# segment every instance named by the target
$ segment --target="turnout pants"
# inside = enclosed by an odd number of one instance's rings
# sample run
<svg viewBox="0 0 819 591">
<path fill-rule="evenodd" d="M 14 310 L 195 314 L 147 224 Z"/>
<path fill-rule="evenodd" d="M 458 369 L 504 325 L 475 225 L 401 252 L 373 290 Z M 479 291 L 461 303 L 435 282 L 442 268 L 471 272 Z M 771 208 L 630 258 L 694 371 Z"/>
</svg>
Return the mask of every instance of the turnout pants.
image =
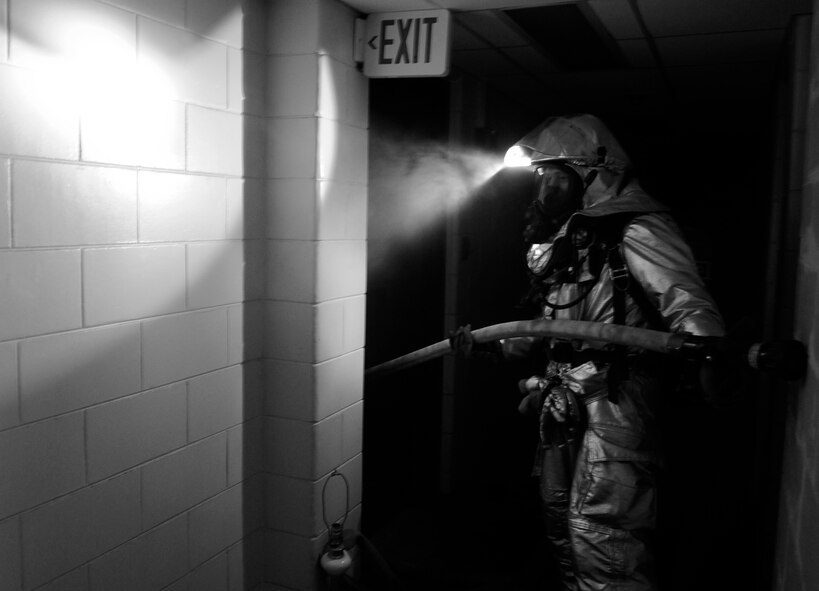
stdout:
<svg viewBox="0 0 819 591">
<path fill-rule="evenodd" d="M 619 385 L 617 397 L 606 396 L 587 404 L 587 426 L 578 450 L 571 446 L 547 446 L 541 449 L 540 490 L 547 533 L 560 567 L 563 585 L 569 591 L 656 591 L 656 579 L 654 571 L 653 538 L 656 522 L 656 479 L 658 467 L 657 454 L 649 432 L 654 418 L 650 403 L 659 382 L 646 374 L 632 374 Z"/>
</svg>

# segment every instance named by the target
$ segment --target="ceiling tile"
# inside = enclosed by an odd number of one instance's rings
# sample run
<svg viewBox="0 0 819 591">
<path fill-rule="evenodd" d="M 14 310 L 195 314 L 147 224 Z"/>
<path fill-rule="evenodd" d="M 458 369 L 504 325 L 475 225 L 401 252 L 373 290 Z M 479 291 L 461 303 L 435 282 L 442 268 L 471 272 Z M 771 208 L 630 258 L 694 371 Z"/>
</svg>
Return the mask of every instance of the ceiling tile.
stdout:
<svg viewBox="0 0 819 591">
<path fill-rule="evenodd" d="M 616 39 L 627 39 L 643 37 L 643 33 L 639 25 L 639 21 L 630 7 L 628 0 L 590 0 L 588 4 L 596 15 L 601 23 L 608 31 L 611 36 Z"/>
<path fill-rule="evenodd" d="M 693 35 L 659 38 L 655 41 L 665 66 L 684 66 L 723 63 L 735 63 L 752 62 L 776 59 L 777 51 L 784 39 L 784 30 L 776 30 Z"/>
<path fill-rule="evenodd" d="M 791 15 L 787 0 L 638 0 L 638 6 L 651 35 L 658 37 L 689 34 L 693 32 L 706 33 L 716 33 L 736 31 L 761 30 L 775 28 L 785 28 Z"/>
<path fill-rule="evenodd" d="M 479 77 L 506 75 L 518 75 L 522 73 L 522 70 L 506 57 L 494 49 L 486 50 L 461 50 L 452 52 L 452 64 L 465 70 L 473 73 Z"/>
<path fill-rule="evenodd" d="M 489 47 L 485 41 L 476 35 L 470 30 L 461 25 L 456 20 L 453 25 L 452 50 L 484 49 Z"/>
<path fill-rule="evenodd" d="M 707 65 L 692 67 L 668 68 L 666 71 L 677 96 L 680 100 L 706 102 L 715 100 L 730 101 L 750 101 L 759 100 L 760 96 L 767 97 L 770 92 L 770 82 L 773 71 L 773 65 L 768 63 L 748 63 L 744 64 Z"/>
<path fill-rule="evenodd" d="M 623 40 L 618 40 L 617 43 L 628 64 L 633 67 L 637 68 L 658 67 L 657 62 L 651 50 L 649 43 L 644 39 L 625 39 Z"/>
<path fill-rule="evenodd" d="M 454 16 L 457 21 L 492 45 L 498 47 L 523 46 L 526 42 L 521 36 L 517 29 L 504 18 L 493 11 L 470 12 L 458 13 Z"/>
<path fill-rule="evenodd" d="M 556 71 L 555 65 L 546 58 L 540 51 L 528 46 L 504 48 L 499 50 L 504 54 L 517 63 L 525 70 L 534 74 Z"/>
</svg>

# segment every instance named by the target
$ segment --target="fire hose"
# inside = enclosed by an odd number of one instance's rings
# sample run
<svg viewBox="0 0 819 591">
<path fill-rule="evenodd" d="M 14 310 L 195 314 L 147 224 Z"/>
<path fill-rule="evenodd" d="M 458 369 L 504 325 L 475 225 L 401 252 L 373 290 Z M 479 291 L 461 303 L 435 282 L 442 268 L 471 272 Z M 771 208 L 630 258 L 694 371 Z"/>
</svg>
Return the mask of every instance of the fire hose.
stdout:
<svg viewBox="0 0 819 591">
<path fill-rule="evenodd" d="M 493 325 L 470 331 L 475 343 L 487 343 L 515 337 L 548 337 L 569 340 L 595 341 L 615 345 L 637 347 L 648 351 L 681 356 L 695 360 L 732 359 L 757 370 L 788 380 L 799 379 L 805 372 L 807 356 L 804 344 L 795 340 L 784 340 L 750 343 L 735 341 L 725 337 L 705 337 L 681 333 L 670 333 L 648 329 L 585 321 L 540 319 L 527 321 L 516 321 Z M 449 338 L 366 369 L 365 373 L 367 377 L 392 373 L 443 356 L 453 351 Z"/>
</svg>

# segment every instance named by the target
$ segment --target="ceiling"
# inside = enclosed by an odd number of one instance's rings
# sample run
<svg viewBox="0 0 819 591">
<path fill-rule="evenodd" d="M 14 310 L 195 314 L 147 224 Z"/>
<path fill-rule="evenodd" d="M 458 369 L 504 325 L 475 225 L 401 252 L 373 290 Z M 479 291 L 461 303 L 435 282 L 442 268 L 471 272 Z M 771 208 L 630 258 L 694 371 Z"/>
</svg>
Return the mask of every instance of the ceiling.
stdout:
<svg viewBox="0 0 819 591">
<path fill-rule="evenodd" d="M 467 71 L 528 107 L 543 106 L 600 112 L 602 108 L 621 111 L 655 109 L 671 101 L 678 105 L 747 103 L 769 95 L 775 67 L 793 15 L 811 13 L 812 0 L 581 0 L 577 1 L 555 0 L 344 0 L 346 4 L 364 13 L 443 8 L 451 10 L 454 24 L 451 62 L 452 72 Z"/>
</svg>

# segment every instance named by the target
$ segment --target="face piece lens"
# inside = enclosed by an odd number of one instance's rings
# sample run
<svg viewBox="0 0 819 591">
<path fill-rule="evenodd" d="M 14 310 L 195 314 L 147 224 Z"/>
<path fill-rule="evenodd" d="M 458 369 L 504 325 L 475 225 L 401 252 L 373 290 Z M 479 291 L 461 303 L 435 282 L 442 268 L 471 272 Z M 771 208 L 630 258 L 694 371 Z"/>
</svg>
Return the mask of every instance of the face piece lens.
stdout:
<svg viewBox="0 0 819 591">
<path fill-rule="evenodd" d="M 525 217 L 526 226 L 524 232 L 524 242 L 531 244 L 543 243 L 550 239 L 570 216 L 581 207 L 581 200 L 583 192 L 583 184 L 579 174 L 570 167 L 560 163 L 546 163 L 537 167 L 534 176 L 534 195 Z"/>
<path fill-rule="evenodd" d="M 549 217 L 562 217 L 567 213 L 571 213 L 579 208 L 582 191 L 582 182 L 578 174 L 568 166 L 561 164 L 551 163 L 537 167 L 537 183 L 536 206 L 540 208 L 543 214 Z"/>
</svg>

